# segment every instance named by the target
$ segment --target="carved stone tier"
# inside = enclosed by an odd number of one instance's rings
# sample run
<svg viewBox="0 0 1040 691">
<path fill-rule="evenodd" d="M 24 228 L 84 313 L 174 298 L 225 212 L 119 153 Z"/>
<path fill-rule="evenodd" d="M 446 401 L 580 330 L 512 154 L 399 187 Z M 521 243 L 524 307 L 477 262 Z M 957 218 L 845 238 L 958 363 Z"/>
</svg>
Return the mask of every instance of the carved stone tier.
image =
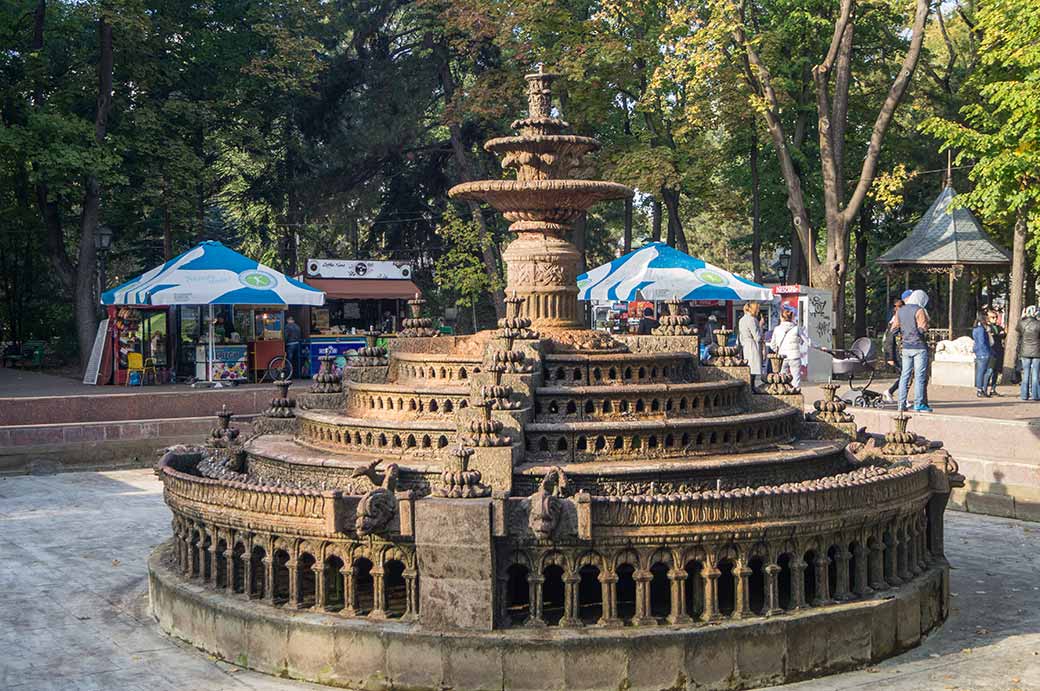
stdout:
<svg viewBox="0 0 1040 691">
<path fill-rule="evenodd" d="M 733 380 L 666 384 L 639 384 L 591 386 L 549 386 L 536 388 L 534 406 L 537 421 L 567 421 L 650 418 L 715 417 L 743 412 L 745 382 Z"/>
<path fill-rule="evenodd" d="M 618 385 L 643 384 L 669 384 L 693 381 L 697 363 L 689 353 L 660 353 L 651 355 L 642 353 L 576 354 L 553 354 L 545 357 L 545 383 L 557 386 Z"/>
<path fill-rule="evenodd" d="M 313 447 L 346 452 L 356 452 L 380 454 L 390 457 L 415 457 L 446 453 L 449 446 L 458 445 L 456 424 L 450 420 L 441 421 L 433 420 L 388 422 L 317 411 L 301 411 L 297 417 L 298 423 L 297 442 Z"/>
<path fill-rule="evenodd" d="M 425 386 L 391 384 L 356 384 L 351 386 L 346 398 L 348 414 L 357 417 L 400 419 L 450 419 L 452 415 L 469 406 L 470 390 L 468 386 L 449 385 L 435 386 L 431 382 Z"/>
</svg>

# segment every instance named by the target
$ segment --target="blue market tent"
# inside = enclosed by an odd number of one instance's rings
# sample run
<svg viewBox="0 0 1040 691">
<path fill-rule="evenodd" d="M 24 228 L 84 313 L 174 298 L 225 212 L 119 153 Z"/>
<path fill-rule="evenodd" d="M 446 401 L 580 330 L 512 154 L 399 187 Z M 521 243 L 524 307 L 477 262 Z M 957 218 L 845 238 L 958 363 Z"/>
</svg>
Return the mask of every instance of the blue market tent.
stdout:
<svg viewBox="0 0 1040 691">
<path fill-rule="evenodd" d="M 101 295 L 102 305 L 151 305 L 156 306 L 209 305 L 209 360 L 214 359 L 213 305 L 324 305 L 325 293 L 244 256 L 215 241 L 205 241 L 171 260 Z M 212 367 L 208 367 L 208 378 L 212 381 Z"/>
<path fill-rule="evenodd" d="M 766 287 L 679 251 L 661 242 L 654 242 L 601 266 L 597 267 L 578 277 L 579 299 L 603 301 L 630 301 L 638 299 L 661 301 L 675 298 L 690 300 L 768 301 L 772 299 L 771 291 Z"/>
</svg>

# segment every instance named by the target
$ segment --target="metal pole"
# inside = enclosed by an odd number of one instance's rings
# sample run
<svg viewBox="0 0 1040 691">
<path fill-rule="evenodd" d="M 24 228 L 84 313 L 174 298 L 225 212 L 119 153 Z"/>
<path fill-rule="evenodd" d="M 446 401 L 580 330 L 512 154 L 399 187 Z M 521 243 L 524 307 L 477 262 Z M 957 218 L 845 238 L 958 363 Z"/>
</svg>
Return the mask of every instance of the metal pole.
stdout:
<svg viewBox="0 0 1040 691">
<path fill-rule="evenodd" d="M 953 341 L 954 335 L 954 306 L 953 308 L 954 298 L 955 268 L 951 266 L 948 273 L 948 338 Z"/>
<path fill-rule="evenodd" d="M 208 319 L 209 327 L 208 331 L 209 337 L 209 354 L 207 366 L 207 380 L 212 383 L 213 379 L 213 375 L 214 345 L 213 307 L 211 303 L 208 307 Z"/>
</svg>

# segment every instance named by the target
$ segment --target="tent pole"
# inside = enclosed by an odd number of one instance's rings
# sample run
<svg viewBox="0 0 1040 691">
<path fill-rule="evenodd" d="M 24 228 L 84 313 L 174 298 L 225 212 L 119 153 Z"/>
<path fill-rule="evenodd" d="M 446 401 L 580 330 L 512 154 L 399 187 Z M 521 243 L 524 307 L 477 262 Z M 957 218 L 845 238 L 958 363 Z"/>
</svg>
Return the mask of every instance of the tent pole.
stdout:
<svg viewBox="0 0 1040 691">
<path fill-rule="evenodd" d="M 207 374 L 208 380 L 211 384 L 213 380 L 213 376 L 214 342 L 213 307 L 211 303 L 208 307 L 208 322 L 209 326 L 208 330 L 209 340 L 209 346 L 208 350 L 209 354 L 207 368 Z"/>
</svg>

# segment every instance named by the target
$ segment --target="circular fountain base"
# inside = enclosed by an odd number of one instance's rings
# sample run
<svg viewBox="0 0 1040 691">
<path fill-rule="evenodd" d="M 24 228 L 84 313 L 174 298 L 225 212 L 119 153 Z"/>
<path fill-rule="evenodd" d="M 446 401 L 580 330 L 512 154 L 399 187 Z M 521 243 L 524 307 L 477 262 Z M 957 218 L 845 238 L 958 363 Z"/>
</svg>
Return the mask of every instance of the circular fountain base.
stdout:
<svg viewBox="0 0 1040 691">
<path fill-rule="evenodd" d="M 175 572 L 171 541 L 156 548 L 148 560 L 151 608 L 162 630 L 226 661 L 265 673 L 353 689 L 466 690 L 489 689 L 740 689 L 788 682 L 855 668 L 911 648 L 946 617 L 949 565 L 938 561 L 912 581 L 874 597 L 836 605 L 712 625 L 606 628 L 600 627 L 441 632 L 398 621 L 375 622 L 273 607 L 201 586 L 199 580 L 186 580 Z"/>
</svg>

